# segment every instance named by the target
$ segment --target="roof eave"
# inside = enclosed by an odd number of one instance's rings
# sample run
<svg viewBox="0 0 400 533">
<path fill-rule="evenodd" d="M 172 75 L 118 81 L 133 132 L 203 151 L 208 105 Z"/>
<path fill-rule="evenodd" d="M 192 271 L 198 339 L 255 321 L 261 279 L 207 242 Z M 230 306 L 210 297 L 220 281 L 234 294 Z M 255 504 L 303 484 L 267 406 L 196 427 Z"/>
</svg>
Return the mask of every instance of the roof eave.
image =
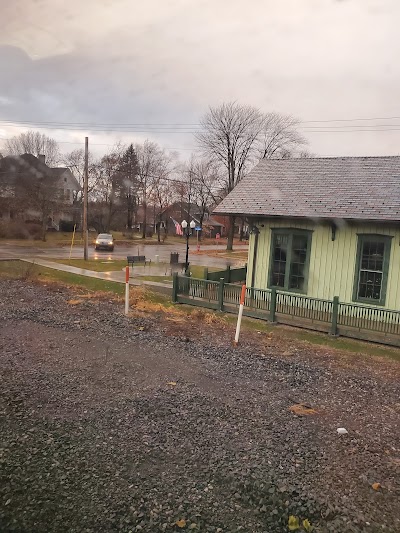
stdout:
<svg viewBox="0 0 400 533">
<path fill-rule="evenodd" d="M 246 218 L 257 219 L 285 219 L 308 220 L 324 220 L 328 222 L 337 220 L 350 221 L 356 221 L 364 223 L 378 223 L 395 224 L 400 223 L 400 216 L 399 219 L 360 217 L 356 216 L 352 217 L 338 217 L 331 213 L 329 214 L 316 214 L 304 216 L 285 214 L 271 214 L 247 212 L 248 213 L 240 212 L 229 212 L 213 211 L 213 214 L 221 216 L 229 216 Z"/>
</svg>

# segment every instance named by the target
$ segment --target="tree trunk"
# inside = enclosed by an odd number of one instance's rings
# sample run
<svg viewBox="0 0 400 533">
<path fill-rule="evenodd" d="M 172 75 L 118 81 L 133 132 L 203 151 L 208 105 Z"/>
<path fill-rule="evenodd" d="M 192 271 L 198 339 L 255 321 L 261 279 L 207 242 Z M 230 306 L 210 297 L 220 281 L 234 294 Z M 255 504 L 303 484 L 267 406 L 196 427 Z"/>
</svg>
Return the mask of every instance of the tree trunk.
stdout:
<svg viewBox="0 0 400 533">
<path fill-rule="evenodd" d="M 160 244 L 161 240 L 161 221 L 160 221 L 156 224 L 157 234 L 157 240 Z"/>
<path fill-rule="evenodd" d="M 229 251 L 233 250 L 234 229 L 235 221 L 235 217 L 233 216 L 229 216 L 229 225 L 227 239 L 227 248 L 225 248 Z"/>
<path fill-rule="evenodd" d="M 45 216 L 43 216 L 42 221 L 42 241 L 45 242 L 46 240 L 46 233 L 47 221 L 47 217 Z"/>
<path fill-rule="evenodd" d="M 203 228 L 203 224 L 205 213 L 203 212 L 200 216 L 199 222 L 199 226 L 202 228 Z M 195 232 L 198 234 L 198 241 L 200 242 L 202 239 L 203 230 L 201 229 L 199 232 Z M 211 237 L 211 234 L 210 235 Z"/>
<path fill-rule="evenodd" d="M 239 236 L 239 241 L 243 241 L 244 231 L 244 223 L 242 218 L 240 225 Z"/>
<path fill-rule="evenodd" d="M 130 201 L 128 198 L 127 211 L 127 229 L 130 230 L 132 226 L 132 215 L 130 203 Z"/>
<path fill-rule="evenodd" d="M 113 205 L 112 204 L 110 200 L 108 207 L 107 220 L 106 227 L 107 225 L 107 232 L 110 231 L 111 226 L 112 214 Z"/>
<path fill-rule="evenodd" d="M 144 239 L 146 238 L 147 220 L 147 205 L 145 201 L 143 204 L 143 222 L 142 235 L 142 239 Z"/>
</svg>

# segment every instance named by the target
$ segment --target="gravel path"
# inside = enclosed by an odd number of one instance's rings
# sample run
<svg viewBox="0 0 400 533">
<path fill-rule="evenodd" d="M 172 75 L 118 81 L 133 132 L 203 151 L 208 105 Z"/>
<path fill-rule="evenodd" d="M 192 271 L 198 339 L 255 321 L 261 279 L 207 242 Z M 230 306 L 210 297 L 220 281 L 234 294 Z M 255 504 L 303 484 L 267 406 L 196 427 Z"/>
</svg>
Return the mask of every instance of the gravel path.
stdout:
<svg viewBox="0 0 400 533">
<path fill-rule="evenodd" d="M 374 362 L 353 367 L 325 349 L 300 344 L 287 347 L 249 333 L 240 348 L 229 347 L 232 332 L 218 331 L 213 326 L 193 324 L 192 334 L 182 333 L 182 327 L 159 316 L 123 317 L 121 304 L 106 300 L 88 299 L 77 305 L 69 305 L 70 290 L 2 280 L 0 284 L 0 407 L 1 411 L 0 488 L 0 532 L 35 532 L 182 531 L 272 533 L 287 532 L 289 515 L 309 520 L 317 532 L 400 532 L 399 373 L 395 363 Z M 297 417 L 289 408 L 300 401 L 316 410 L 317 414 Z M 340 437 L 336 429 L 343 426 L 350 432 Z"/>
</svg>

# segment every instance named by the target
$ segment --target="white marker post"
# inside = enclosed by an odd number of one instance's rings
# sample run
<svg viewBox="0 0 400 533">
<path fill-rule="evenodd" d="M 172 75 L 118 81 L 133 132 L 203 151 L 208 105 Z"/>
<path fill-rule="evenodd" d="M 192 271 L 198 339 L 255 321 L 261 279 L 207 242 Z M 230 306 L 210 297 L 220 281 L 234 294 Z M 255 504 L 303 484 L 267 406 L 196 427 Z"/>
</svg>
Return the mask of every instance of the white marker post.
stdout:
<svg viewBox="0 0 400 533">
<path fill-rule="evenodd" d="M 238 344 L 240 331 L 242 317 L 245 300 L 246 290 L 246 285 L 242 285 L 240 300 L 239 310 L 237 324 L 235 338 L 234 342 L 235 346 Z"/>
<path fill-rule="evenodd" d="M 128 315 L 129 313 L 129 266 L 126 266 L 125 270 L 126 276 L 125 283 L 126 281 L 125 290 L 125 315 Z"/>
</svg>

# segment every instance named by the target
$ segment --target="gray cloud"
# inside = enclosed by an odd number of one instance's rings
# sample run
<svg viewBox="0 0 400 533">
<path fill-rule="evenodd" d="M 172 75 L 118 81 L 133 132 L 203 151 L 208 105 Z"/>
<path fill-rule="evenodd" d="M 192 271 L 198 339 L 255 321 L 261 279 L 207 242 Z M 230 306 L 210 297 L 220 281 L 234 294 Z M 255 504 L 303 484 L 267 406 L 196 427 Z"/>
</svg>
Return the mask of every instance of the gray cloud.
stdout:
<svg viewBox="0 0 400 533">
<path fill-rule="evenodd" d="M 142 6 L 127 0 L 77 2 L 56 0 L 20 1 L 1 9 L 5 14 L 0 39 L 0 118 L 32 121 L 169 123 L 173 122 L 196 123 L 207 106 L 233 99 L 258 106 L 267 111 L 274 110 L 293 114 L 303 120 L 325 120 L 337 118 L 400 116 L 397 111 L 400 77 L 395 60 L 400 51 L 396 25 L 400 11 L 400 7 L 395 0 L 350 0 L 343 2 L 328 0 L 252 0 L 246 3 L 238 0 L 177 0 L 173 1 L 151 0 Z M 311 150 L 322 155 L 359 155 L 398 153 L 399 132 L 313 133 L 307 131 Z M 194 143 L 190 135 L 171 134 L 153 135 L 144 133 L 132 136 L 134 140 L 149 136 L 170 146 L 190 146 Z M 69 139 L 81 133 L 59 131 L 55 137 Z M 112 142 L 119 134 L 94 136 Z"/>
</svg>

